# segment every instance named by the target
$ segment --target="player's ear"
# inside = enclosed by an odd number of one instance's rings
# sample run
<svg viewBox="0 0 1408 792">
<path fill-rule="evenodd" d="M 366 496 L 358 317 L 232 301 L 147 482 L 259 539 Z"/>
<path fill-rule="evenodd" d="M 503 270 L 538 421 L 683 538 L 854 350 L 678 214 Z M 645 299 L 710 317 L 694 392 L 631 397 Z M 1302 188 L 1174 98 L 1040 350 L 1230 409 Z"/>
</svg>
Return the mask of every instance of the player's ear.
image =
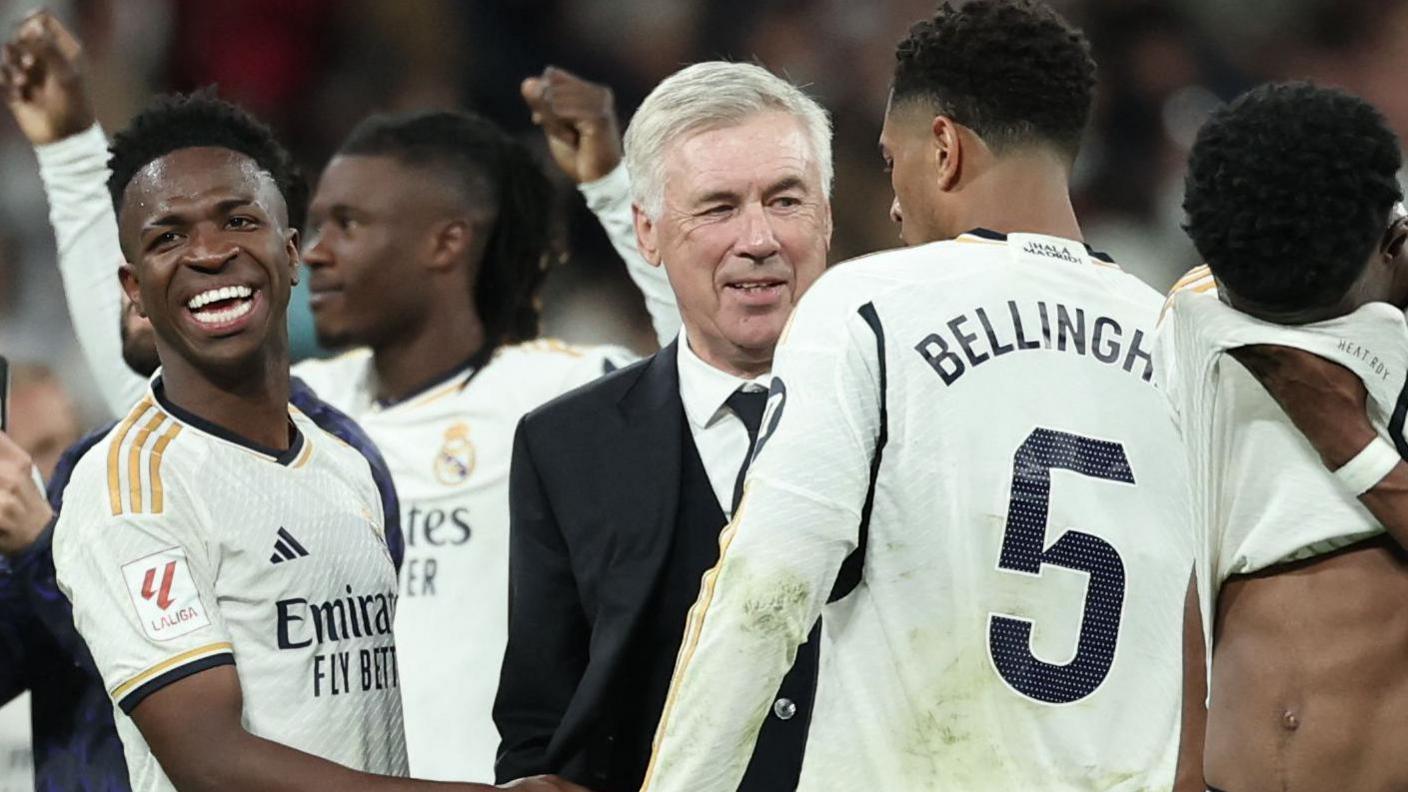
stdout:
<svg viewBox="0 0 1408 792">
<path fill-rule="evenodd" d="M 940 190 L 947 191 L 953 190 L 959 181 L 964 153 L 963 146 L 964 142 L 959 125 L 947 116 L 939 115 L 934 117 L 931 125 L 934 171 L 935 181 Z"/>
<path fill-rule="evenodd" d="M 1408 244 L 1408 218 L 1401 218 L 1389 228 L 1383 248 L 1384 254 L 1390 261 L 1403 255 L 1405 251 L 1405 244 Z"/>
<path fill-rule="evenodd" d="M 658 236 L 658 223 L 637 203 L 632 203 L 633 220 L 635 228 L 638 248 L 644 258 L 652 265 L 657 266 L 661 264 Z"/>
<path fill-rule="evenodd" d="M 139 315 L 144 318 L 148 317 L 143 304 L 140 291 L 140 282 L 137 276 L 135 267 L 130 262 L 124 262 L 119 269 L 119 282 L 129 301 L 133 303 Z"/>
<path fill-rule="evenodd" d="M 431 268 L 435 270 L 449 270 L 466 257 L 474 243 L 474 230 L 466 220 L 456 219 L 445 222 L 432 236 L 432 247 L 430 260 Z"/>
<path fill-rule="evenodd" d="M 286 229 L 285 234 L 285 245 L 290 264 L 290 281 L 293 286 L 299 284 L 301 257 L 300 232 L 296 229 Z"/>
</svg>

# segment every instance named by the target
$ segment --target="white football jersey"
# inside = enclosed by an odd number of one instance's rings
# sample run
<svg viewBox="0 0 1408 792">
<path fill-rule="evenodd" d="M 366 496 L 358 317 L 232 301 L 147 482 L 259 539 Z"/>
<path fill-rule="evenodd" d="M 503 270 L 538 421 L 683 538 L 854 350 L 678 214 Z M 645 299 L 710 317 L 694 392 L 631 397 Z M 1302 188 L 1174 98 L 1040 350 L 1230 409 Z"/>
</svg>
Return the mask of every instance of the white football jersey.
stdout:
<svg viewBox="0 0 1408 792">
<path fill-rule="evenodd" d="M 708 574 L 690 620 L 645 788 L 655 792 L 735 790 L 774 690 L 816 616 L 822 615 L 819 681 L 799 790 L 1138 790 L 1171 788 L 1180 731 L 1182 603 L 1192 567 L 1182 450 L 1168 407 L 1151 383 L 1153 334 L 1160 295 L 1077 242 L 1045 236 L 975 232 L 945 242 L 873 255 L 830 271 L 803 298 L 775 358 L 772 395 L 744 501 L 724 537 L 720 566 Z M 824 606 L 842 563 L 858 547 L 863 559 L 860 582 L 843 598 Z"/>
<path fill-rule="evenodd" d="M 164 401 L 159 378 L 148 395 L 76 466 L 55 533 L 53 551 L 59 585 L 73 604 L 75 624 L 90 649 L 114 703 L 116 720 L 135 791 L 174 789 L 128 714 L 148 695 L 189 675 L 223 664 L 234 664 L 243 694 L 243 725 L 251 733 L 359 770 L 398 776 L 407 773 L 399 684 L 399 663 L 392 631 L 397 602 L 396 576 L 384 538 L 380 500 L 365 458 L 292 408 L 289 412 L 298 437 L 285 453 L 259 448 Z"/>
<path fill-rule="evenodd" d="M 330 360 L 302 362 L 292 368 L 325 401 L 358 421 L 388 462 L 402 505 L 401 525 L 405 536 L 404 594 L 396 632 L 407 673 L 404 692 L 412 775 L 440 780 L 491 780 L 498 739 L 491 712 L 506 638 L 508 495 L 507 483 L 513 433 L 522 414 L 600 375 L 609 362 L 620 366 L 635 356 L 616 347 L 578 348 L 547 340 L 502 349 L 466 387 L 472 371 L 455 372 L 417 396 L 383 408 L 374 402 L 375 383 L 370 351 L 363 349 Z M 145 392 L 147 383 L 124 365 L 117 332 L 121 304 L 115 274 L 123 260 L 111 199 L 106 188 L 108 151 L 103 131 L 96 125 L 78 135 L 36 148 L 56 236 L 60 269 L 77 335 L 94 378 L 115 415 L 123 414 Z M 622 165 L 610 175 L 580 188 L 643 295 L 662 344 L 667 344 L 680 324 L 665 270 L 647 264 L 635 250 L 628 181 Z"/>
<path fill-rule="evenodd" d="M 375 442 L 386 461 L 399 493 L 405 548 L 396 634 L 399 642 L 408 746 L 413 776 L 441 780 L 492 780 L 499 737 L 491 715 L 507 638 L 509 472 L 513 438 L 519 419 L 528 411 L 633 359 L 628 350 L 612 347 L 579 348 L 546 339 L 502 348 L 481 370 L 462 369 L 415 396 L 382 408 L 370 396 L 375 381 L 370 352 L 361 349 L 327 361 L 305 361 L 294 371 L 325 400 L 352 416 Z"/>
</svg>

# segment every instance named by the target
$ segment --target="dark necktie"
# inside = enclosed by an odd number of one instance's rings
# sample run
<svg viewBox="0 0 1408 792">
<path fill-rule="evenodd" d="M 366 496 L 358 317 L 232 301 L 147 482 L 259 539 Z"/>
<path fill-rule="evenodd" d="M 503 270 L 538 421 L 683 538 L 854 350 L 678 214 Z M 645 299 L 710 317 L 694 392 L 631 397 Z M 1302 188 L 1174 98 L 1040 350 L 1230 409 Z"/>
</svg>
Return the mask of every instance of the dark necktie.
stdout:
<svg viewBox="0 0 1408 792">
<path fill-rule="evenodd" d="M 744 457 L 736 478 L 732 502 L 731 511 L 736 511 L 743 493 L 743 484 L 752 458 L 768 396 L 767 391 L 757 390 L 744 390 L 740 389 L 731 394 L 726 401 L 726 405 L 739 417 L 747 430 L 749 441 L 748 453 Z"/>
</svg>

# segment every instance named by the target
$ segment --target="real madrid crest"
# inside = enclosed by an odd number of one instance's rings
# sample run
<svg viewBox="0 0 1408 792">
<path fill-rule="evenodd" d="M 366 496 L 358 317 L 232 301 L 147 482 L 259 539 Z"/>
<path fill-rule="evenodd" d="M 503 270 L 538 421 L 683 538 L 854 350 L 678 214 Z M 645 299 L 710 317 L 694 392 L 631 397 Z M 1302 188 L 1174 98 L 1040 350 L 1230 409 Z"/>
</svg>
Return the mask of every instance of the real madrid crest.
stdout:
<svg viewBox="0 0 1408 792">
<path fill-rule="evenodd" d="M 435 475 L 438 481 L 447 486 L 456 486 L 466 481 L 474 469 L 476 459 L 474 447 L 469 438 L 469 426 L 463 422 L 456 422 L 445 431 L 443 444 L 435 459 L 434 465 Z"/>
</svg>

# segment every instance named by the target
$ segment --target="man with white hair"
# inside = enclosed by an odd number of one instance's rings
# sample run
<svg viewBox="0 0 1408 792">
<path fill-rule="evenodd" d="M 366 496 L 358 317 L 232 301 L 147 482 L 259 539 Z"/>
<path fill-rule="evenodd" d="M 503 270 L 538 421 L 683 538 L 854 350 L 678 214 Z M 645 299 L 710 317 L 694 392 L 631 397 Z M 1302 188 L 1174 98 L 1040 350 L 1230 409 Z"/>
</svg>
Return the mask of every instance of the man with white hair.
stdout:
<svg viewBox="0 0 1408 792">
<path fill-rule="evenodd" d="M 663 709 L 689 606 L 699 591 L 701 576 L 718 558 L 720 534 L 736 506 L 767 398 L 773 349 L 797 300 L 825 269 L 830 237 L 831 128 L 826 112 L 799 89 L 755 65 L 709 62 L 688 67 L 660 83 L 638 110 L 624 137 L 637 239 L 644 258 L 665 268 L 679 304 L 683 327 L 677 340 L 652 357 L 592 383 L 529 414 L 519 423 L 510 482 L 510 635 L 494 714 L 503 740 L 495 770 L 501 780 L 551 770 L 602 792 L 638 789 L 646 771 L 655 725 Z M 796 787 L 817 667 L 814 650 L 804 648 L 776 695 L 741 790 L 782 790 Z"/>
</svg>

